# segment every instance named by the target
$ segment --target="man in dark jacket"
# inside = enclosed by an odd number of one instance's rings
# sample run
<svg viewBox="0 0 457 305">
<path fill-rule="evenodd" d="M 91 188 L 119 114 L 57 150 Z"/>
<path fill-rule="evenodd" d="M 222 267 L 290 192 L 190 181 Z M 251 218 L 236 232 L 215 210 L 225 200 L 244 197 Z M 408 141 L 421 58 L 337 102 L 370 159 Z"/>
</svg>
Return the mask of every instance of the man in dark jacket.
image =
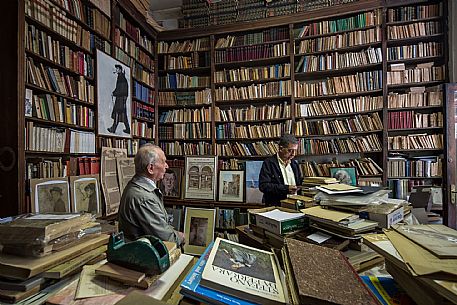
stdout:
<svg viewBox="0 0 457 305">
<path fill-rule="evenodd" d="M 263 163 L 259 176 L 259 189 L 264 193 L 263 198 L 263 202 L 268 206 L 280 205 L 280 200 L 287 198 L 287 194 L 296 194 L 298 187 L 296 187 L 302 184 L 303 178 L 298 163 L 293 159 L 297 153 L 298 145 L 298 140 L 293 135 L 287 134 L 281 137 L 279 141 L 279 150 L 277 154 L 266 159 Z"/>
<path fill-rule="evenodd" d="M 130 128 L 128 119 L 127 114 L 126 104 L 128 96 L 128 83 L 121 65 L 115 65 L 116 71 L 118 75 L 115 89 L 112 93 L 112 95 L 115 99 L 115 103 L 112 112 L 111 117 L 113 120 L 112 126 L 108 128 L 108 132 L 115 133 L 119 122 L 123 122 L 125 126 L 124 132 L 130 134 Z"/>
</svg>

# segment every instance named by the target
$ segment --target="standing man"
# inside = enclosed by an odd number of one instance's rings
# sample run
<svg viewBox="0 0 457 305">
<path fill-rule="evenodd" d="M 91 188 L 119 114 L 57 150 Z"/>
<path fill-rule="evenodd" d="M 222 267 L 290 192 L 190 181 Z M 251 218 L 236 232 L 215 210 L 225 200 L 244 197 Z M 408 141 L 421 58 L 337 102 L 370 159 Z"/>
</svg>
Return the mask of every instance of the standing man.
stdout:
<svg viewBox="0 0 457 305">
<path fill-rule="evenodd" d="M 163 196 L 160 190 L 157 186 L 157 182 L 162 179 L 168 166 L 165 155 L 161 148 L 152 144 L 144 144 L 138 151 L 134 159 L 135 167 L 135 175 L 127 185 L 123 192 L 118 213 L 119 231 L 123 231 L 126 238 L 130 240 L 136 239 L 144 235 L 152 235 L 162 240 L 176 242 L 178 246 L 184 244 L 184 234 L 174 230 L 172 226 L 168 224 L 168 216 L 163 203 Z"/>
<path fill-rule="evenodd" d="M 114 73 L 118 74 L 116 83 L 116 87 L 112 93 L 112 97 L 114 97 L 115 101 L 111 116 L 113 122 L 112 126 L 108 128 L 108 132 L 115 133 L 119 122 L 123 122 L 125 126 L 124 132 L 130 134 L 130 128 L 128 119 L 127 114 L 126 104 L 128 96 L 128 83 L 123 70 L 122 66 L 117 64 L 115 67 L 116 71 Z"/>
<path fill-rule="evenodd" d="M 298 146 L 298 141 L 293 135 L 285 134 L 279 139 L 279 150 L 277 154 L 266 159 L 263 163 L 259 176 L 259 190 L 264 193 L 263 198 L 263 202 L 268 206 L 280 205 L 280 200 L 287 198 L 287 194 L 296 194 L 298 189 L 297 185 L 301 185 L 303 180 L 302 174 L 297 161 L 293 160 L 297 152 Z"/>
</svg>

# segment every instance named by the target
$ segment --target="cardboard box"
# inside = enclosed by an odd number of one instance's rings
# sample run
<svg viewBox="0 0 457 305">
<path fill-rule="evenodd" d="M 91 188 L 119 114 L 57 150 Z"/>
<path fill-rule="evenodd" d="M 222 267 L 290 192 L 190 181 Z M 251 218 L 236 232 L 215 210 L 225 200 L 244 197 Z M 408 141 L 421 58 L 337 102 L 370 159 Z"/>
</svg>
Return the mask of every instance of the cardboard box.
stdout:
<svg viewBox="0 0 457 305">
<path fill-rule="evenodd" d="M 304 214 L 298 211 L 284 208 L 280 207 L 266 207 L 268 208 L 256 209 L 252 209 L 248 210 L 249 219 L 249 223 L 252 224 L 279 235 L 293 232 L 301 230 L 308 224 Z M 266 217 L 262 213 L 270 212 L 276 209 L 285 212 L 297 214 L 298 218 L 280 221 L 278 220 Z"/>
<path fill-rule="evenodd" d="M 381 209 L 362 212 L 360 213 L 360 217 L 372 220 L 378 222 L 380 228 L 389 228 L 393 225 L 396 224 L 404 219 L 404 206 L 399 206 L 395 208 L 386 209 L 382 210 Z"/>
</svg>

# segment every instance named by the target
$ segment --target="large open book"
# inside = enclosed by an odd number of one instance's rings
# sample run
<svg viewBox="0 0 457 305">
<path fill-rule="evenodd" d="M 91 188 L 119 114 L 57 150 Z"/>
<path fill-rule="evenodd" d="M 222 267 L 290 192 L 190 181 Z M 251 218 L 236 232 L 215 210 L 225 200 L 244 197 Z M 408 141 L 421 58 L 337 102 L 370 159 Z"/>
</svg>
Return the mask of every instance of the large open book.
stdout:
<svg viewBox="0 0 457 305">
<path fill-rule="evenodd" d="M 201 283 L 202 286 L 250 301 L 259 304 L 283 304 L 285 300 L 283 289 L 278 270 L 273 253 L 257 249 L 243 245 L 227 240 L 217 238 L 212 249 L 206 265 L 203 271 Z"/>
</svg>

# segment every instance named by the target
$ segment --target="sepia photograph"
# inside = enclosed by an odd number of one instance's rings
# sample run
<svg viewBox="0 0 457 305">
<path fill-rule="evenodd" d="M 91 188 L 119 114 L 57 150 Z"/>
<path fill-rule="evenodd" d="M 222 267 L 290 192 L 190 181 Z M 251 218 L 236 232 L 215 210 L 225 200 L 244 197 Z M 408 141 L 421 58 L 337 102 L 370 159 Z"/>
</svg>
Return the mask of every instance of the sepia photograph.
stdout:
<svg viewBox="0 0 457 305">
<path fill-rule="evenodd" d="M 103 109 L 103 111 L 98 111 L 98 131 L 99 135 L 114 136 L 130 138 L 131 134 L 130 126 L 131 122 L 131 82 L 130 67 L 113 58 L 105 53 L 97 49 L 97 83 L 98 109 Z"/>
<path fill-rule="evenodd" d="M 193 156 L 185 158 L 185 178 L 184 199 L 198 199 L 215 200 L 216 192 L 216 179 L 217 161 L 217 157 L 213 156 L 207 157 L 200 157 Z"/>
<path fill-rule="evenodd" d="M 215 220 L 215 209 L 192 208 L 188 207 L 185 210 L 184 233 L 186 241 L 187 241 L 184 247 L 184 252 L 190 254 L 201 255 L 209 244 L 213 241 L 214 236 Z"/>
<path fill-rule="evenodd" d="M 67 213 L 71 212 L 70 205 L 70 198 L 69 187 L 67 178 L 49 178 L 45 179 L 30 179 L 32 206 L 32 212 L 37 213 L 52 213 L 56 212 L 61 213 Z"/>
<path fill-rule="evenodd" d="M 355 186 L 357 186 L 357 179 L 356 168 L 354 167 L 331 167 L 330 170 L 330 176 L 337 179 L 340 183 Z"/>
<path fill-rule="evenodd" d="M 182 172 L 182 168 L 178 167 L 169 167 L 166 171 L 163 178 L 159 183 L 159 187 L 162 192 L 163 196 L 167 197 L 180 198 L 181 196 L 181 190 Z"/>
<path fill-rule="evenodd" d="M 72 212 L 85 212 L 90 213 L 97 216 L 101 216 L 100 195 L 100 188 L 99 179 L 98 175 L 86 175 L 82 176 L 70 176 L 71 200 Z"/>
<path fill-rule="evenodd" d="M 219 175 L 219 189 L 218 200 L 222 201 L 243 202 L 244 196 L 244 171 L 240 170 L 220 170 Z"/>
</svg>

